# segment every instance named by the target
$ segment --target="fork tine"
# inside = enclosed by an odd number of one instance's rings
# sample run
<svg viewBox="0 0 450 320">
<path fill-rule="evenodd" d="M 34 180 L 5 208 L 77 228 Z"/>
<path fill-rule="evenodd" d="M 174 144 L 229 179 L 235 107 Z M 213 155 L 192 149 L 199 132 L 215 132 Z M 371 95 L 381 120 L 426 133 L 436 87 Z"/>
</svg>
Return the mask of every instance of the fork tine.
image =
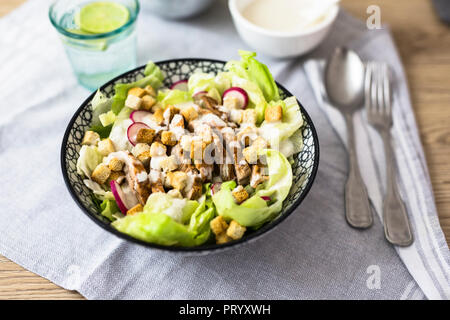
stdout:
<svg viewBox="0 0 450 320">
<path fill-rule="evenodd" d="M 385 62 L 383 65 L 383 80 L 384 102 L 386 110 L 387 115 L 390 117 L 392 113 L 390 91 L 389 72 L 389 68 L 387 64 Z"/>
<path fill-rule="evenodd" d="M 383 71 L 383 64 L 378 62 L 377 67 L 377 90 L 378 105 L 380 114 L 386 114 L 386 107 L 384 97 L 384 93 L 383 82 L 384 84 L 383 78 L 384 80 Z"/>
</svg>

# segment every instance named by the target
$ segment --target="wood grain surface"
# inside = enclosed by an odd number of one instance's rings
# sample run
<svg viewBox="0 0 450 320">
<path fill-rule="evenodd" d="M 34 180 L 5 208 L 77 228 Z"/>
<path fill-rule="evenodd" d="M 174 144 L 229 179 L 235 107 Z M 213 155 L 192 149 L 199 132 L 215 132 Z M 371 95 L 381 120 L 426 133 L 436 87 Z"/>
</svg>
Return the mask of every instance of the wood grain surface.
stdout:
<svg viewBox="0 0 450 320">
<path fill-rule="evenodd" d="M 341 0 L 342 6 L 354 15 L 363 19 L 368 18 L 366 11 L 369 5 L 378 5 L 381 9 L 382 22 L 390 25 L 407 73 L 414 110 L 418 124 L 428 164 L 441 225 L 450 245 L 450 28 L 438 20 L 430 1 L 426 0 Z M 28 271 L 4 257 L 0 256 L 0 299 L 83 299 L 78 293 L 65 290 L 53 284 L 47 280 Z M 24 0 L 0 0 L 0 17 L 6 14 L 25 2 Z"/>
</svg>

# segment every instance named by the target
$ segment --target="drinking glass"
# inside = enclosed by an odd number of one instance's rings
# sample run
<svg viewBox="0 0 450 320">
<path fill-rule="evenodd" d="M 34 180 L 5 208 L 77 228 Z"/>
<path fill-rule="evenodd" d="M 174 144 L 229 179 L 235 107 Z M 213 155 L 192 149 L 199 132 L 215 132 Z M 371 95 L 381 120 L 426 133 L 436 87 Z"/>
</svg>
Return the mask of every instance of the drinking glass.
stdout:
<svg viewBox="0 0 450 320">
<path fill-rule="evenodd" d="M 66 52 L 75 74 L 80 84 L 91 90 L 95 90 L 102 84 L 128 70 L 135 68 L 137 63 L 136 45 L 136 21 L 140 8 L 138 0 L 107 0 L 110 2 L 116 2 L 126 7 L 129 12 L 129 19 L 123 26 L 110 32 L 98 34 L 90 34 L 82 31 L 75 22 L 75 18 L 80 9 L 87 4 L 96 1 L 76 0 L 58 0 L 51 5 L 49 11 L 49 17 L 51 22 L 58 32 L 62 40 L 64 48 Z"/>
</svg>

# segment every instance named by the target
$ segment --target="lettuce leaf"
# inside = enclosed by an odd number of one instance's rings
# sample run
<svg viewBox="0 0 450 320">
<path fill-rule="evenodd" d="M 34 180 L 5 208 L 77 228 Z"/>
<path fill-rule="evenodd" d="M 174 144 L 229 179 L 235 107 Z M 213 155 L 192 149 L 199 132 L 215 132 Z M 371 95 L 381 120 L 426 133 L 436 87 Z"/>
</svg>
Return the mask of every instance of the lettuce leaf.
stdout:
<svg viewBox="0 0 450 320">
<path fill-rule="evenodd" d="M 77 173 L 90 179 L 92 173 L 96 166 L 102 162 L 103 157 L 98 150 L 96 146 L 91 146 L 83 145 L 80 150 L 80 155 L 77 161 L 76 167 L 77 169 Z"/>
<path fill-rule="evenodd" d="M 259 128 L 259 134 L 270 143 L 271 147 L 275 149 L 279 149 L 282 142 L 290 137 L 303 126 L 303 118 L 299 106 L 295 97 L 290 97 L 282 101 L 276 103 L 282 105 L 283 111 L 283 116 L 281 122 L 268 122 L 264 121 Z M 271 102 L 271 104 L 275 104 L 275 102 Z"/>
<path fill-rule="evenodd" d="M 239 53 L 241 57 L 241 61 L 230 61 L 226 64 L 225 68 L 234 74 L 241 78 L 246 79 L 254 83 L 259 87 L 262 92 L 264 97 L 267 102 L 271 101 L 275 101 L 280 99 L 278 88 L 271 73 L 266 65 L 262 63 L 255 59 L 256 53 L 247 51 L 239 50 Z"/>
<path fill-rule="evenodd" d="M 168 105 L 173 105 L 187 102 L 192 101 L 192 96 L 188 93 L 190 92 L 179 90 L 160 90 L 158 93 L 157 97 L 157 101 L 159 102 L 165 107 Z"/>
<path fill-rule="evenodd" d="M 113 142 L 116 150 L 127 150 L 131 152 L 132 146 L 128 139 L 127 132 L 128 127 L 132 124 L 132 120 L 129 117 L 132 111 L 130 108 L 124 107 L 117 116 L 113 126 L 112 127 L 110 132 L 109 137 Z"/>
<path fill-rule="evenodd" d="M 122 232 L 144 241 L 164 245 L 191 246 L 197 246 L 202 244 L 208 240 L 210 236 L 210 230 L 209 223 L 215 214 L 214 208 L 208 206 L 206 196 L 200 203 L 196 201 L 189 201 L 185 199 L 176 199 L 164 193 L 153 193 L 148 199 L 143 212 L 114 221 L 112 224 L 116 229 Z M 188 224 L 182 223 L 185 221 L 190 223 Z"/>
<path fill-rule="evenodd" d="M 111 110 L 117 115 L 123 109 L 124 105 L 129 89 L 136 87 L 140 87 L 142 88 L 150 84 L 156 91 L 160 87 L 161 87 L 164 77 L 160 69 L 154 63 L 150 61 L 147 65 L 144 71 L 145 77 L 135 82 L 129 83 L 124 83 L 116 84 L 114 88 L 115 90 L 115 95 L 113 96 Z"/>
<path fill-rule="evenodd" d="M 228 72 L 220 72 L 215 76 L 211 74 L 203 73 L 195 73 L 191 75 L 188 81 L 188 89 L 191 96 L 196 93 L 202 91 L 207 91 L 209 96 L 210 96 L 220 103 L 223 92 L 231 87 L 231 80 L 232 74 Z"/>
<path fill-rule="evenodd" d="M 116 202 L 117 201 L 113 200 L 106 199 L 100 204 L 101 214 L 107 218 L 112 221 L 116 220 L 116 219 L 115 215 L 119 213 L 120 212 Z"/>
<path fill-rule="evenodd" d="M 249 103 L 248 108 L 254 108 L 256 112 L 257 116 L 257 124 L 261 123 L 264 118 L 264 114 L 267 104 L 265 99 L 263 93 L 256 83 L 241 77 L 237 76 L 232 76 L 232 86 L 239 87 L 245 90 L 249 98 Z"/>
<path fill-rule="evenodd" d="M 232 190 L 236 187 L 236 182 L 232 181 L 226 182 L 221 185 L 221 190 L 213 195 L 212 199 L 218 214 L 229 220 L 236 220 L 239 224 L 249 227 L 258 227 L 271 220 L 281 211 L 283 202 L 289 193 L 292 183 L 292 169 L 286 157 L 278 151 L 270 149 L 265 149 L 260 152 L 266 156 L 269 173 L 269 179 L 266 183 L 259 185 L 255 191 L 255 194 L 240 205 L 236 203 L 232 194 Z M 267 196 L 272 199 L 269 203 L 260 197 Z"/>
</svg>

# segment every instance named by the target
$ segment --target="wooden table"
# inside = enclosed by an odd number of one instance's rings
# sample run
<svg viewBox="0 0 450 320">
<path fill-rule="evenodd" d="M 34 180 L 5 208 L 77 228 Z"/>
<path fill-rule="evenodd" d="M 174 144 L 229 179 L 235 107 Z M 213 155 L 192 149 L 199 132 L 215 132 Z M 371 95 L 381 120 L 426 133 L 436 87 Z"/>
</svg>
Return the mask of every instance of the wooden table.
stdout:
<svg viewBox="0 0 450 320">
<path fill-rule="evenodd" d="M 427 159 L 441 224 L 450 245 L 450 29 L 439 21 L 431 5 L 431 1 L 425 0 L 342 0 L 342 6 L 354 15 L 363 19 L 367 18 L 366 10 L 369 5 L 380 5 L 383 23 L 388 23 L 392 30 L 407 73 L 414 109 Z M 38 276 L 26 270 L 0 255 L 0 299 L 82 299 L 78 293 L 65 290 Z M 26 1 L 23 0 L 1 0 L 0 5 L 0 16 L 3 16 Z"/>
</svg>

